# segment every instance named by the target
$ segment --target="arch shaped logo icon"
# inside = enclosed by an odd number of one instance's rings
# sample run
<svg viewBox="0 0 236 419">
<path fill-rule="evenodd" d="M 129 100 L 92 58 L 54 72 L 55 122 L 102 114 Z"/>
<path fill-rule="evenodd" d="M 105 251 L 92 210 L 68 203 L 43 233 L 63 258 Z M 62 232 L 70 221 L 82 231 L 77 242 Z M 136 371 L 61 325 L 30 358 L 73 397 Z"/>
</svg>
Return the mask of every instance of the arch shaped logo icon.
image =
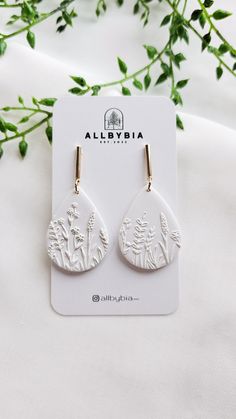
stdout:
<svg viewBox="0 0 236 419">
<path fill-rule="evenodd" d="M 124 128 L 124 118 L 123 114 L 119 109 L 115 108 L 112 108 L 107 110 L 104 116 L 104 129 L 107 130 L 123 130 Z"/>
</svg>

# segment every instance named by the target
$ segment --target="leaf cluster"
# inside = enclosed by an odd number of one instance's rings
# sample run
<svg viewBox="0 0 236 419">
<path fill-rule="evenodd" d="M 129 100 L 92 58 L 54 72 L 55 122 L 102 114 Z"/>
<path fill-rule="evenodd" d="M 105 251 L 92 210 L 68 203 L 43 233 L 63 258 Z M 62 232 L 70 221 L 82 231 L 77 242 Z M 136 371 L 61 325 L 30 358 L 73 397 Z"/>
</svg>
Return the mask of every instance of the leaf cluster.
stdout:
<svg viewBox="0 0 236 419">
<path fill-rule="evenodd" d="M 220 31 L 217 27 L 217 22 L 230 17 L 232 12 L 216 8 L 213 0 L 196 0 L 198 7 L 189 12 L 188 0 L 157 0 L 168 7 L 167 13 L 159 20 L 160 29 L 167 32 L 167 42 L 160 50 L 153 44 L 144 45 L 146 64 L 135 70 L 130 70 L 130 66 L 123 57 L 117 57 L 117 64 L 120 75 L 118 79 L 102 83 L 91 84 L 81 75 L 70 75 L 73 84 L 69 90 L 71 94 L 81 96 L 87 94 L 97 96 L 103 89 L 117 85 L 124 96 L 130 96 L 133 92 L 140 93 L 148 91 L 151 87 L 158 92 L 159 86 L 165 83 L 168 87 L 171 100 L 178 107 L 183 105 L 183 92 L 190 82 L 190 77 L 184 73 L 186 58 L 182 51 L 182 44 L 189 45 L 190 41 L 190 33 L 197 37 L 201 51 L 210 54 L 216 61 L 216 79 L 221 79 L 225 71 L 236 77 L 236 50 Z M 0 123 L 0 158 L 3 154 L 3 146 L 9 141 L 18 139 L 18 146 L 21 157 L 25 157 L 28 151 L 28 138 L 34 131 L 43 125 L 47 139 L 51 144 L 53 135 L 51 123 L 52 113 L 52 108 L 56 100 L 55 98 L 44 98 L 40 99 L 32 98 L 32 105 L 25 105 L 23 98 L 18 97 L 18 106 L 12 107 L 5 107 L 1 110 Z M 6 53 L 8 39 L 24 32 L 28 43 L 32 49 L 36 47 L 36 40 L 33 28 L 52 16 L 57 15 L 56 24 L 58 33 L 63 33 L 68 26 L 72 26 L 77 14 L 72 5 L 76 0 L 68 0 L 60 1 L 57 7 L 48 12 L 42 12 L 40 0 L 21 0 L 9 3 L 14 0 L 0 0 L 0 9 L 14 6 L 15 13 L 8 19 L 7 26 L 14 28 L 15 24 L 21 28 L 6 35 L 0 33 L 0 56 Z M 134 15 L 139 17 L 145 28 L 149 22 L 152 11 L 159 6 L 154 0 L 132 0 L 132 11 Z M 97 0 L 95 12 L 98 18 L 107 11 L 108 2 L 104 0 Z M 21 117 L 17 123 L 13 123 L 5 114 L 20 113 Z M 184 129 L 184 125 L 178 113 L 175 122 L 180 129 Z M 114 0 L 119 7 L 123 6 L 124 0 Z"/>
</svg>

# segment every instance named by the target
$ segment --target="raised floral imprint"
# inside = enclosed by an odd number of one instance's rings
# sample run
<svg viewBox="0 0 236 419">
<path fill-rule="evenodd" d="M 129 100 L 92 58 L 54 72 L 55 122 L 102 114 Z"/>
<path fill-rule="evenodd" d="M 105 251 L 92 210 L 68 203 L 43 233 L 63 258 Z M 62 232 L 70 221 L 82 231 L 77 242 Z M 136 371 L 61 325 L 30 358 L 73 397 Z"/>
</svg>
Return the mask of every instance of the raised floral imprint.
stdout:
<svg viewBox="0 0 236 419">
<path fill-rule="evenodd" d="M 54 219 L 50 222 L 48 230 L 48 254 L 55 264 L 66 270 L 71 271 L 80 272 L 88 270 L 96 266 L 102 260 L 106 253 L 108 248 L 108 237 L 106 231 L 102 228 L 98 229 L 98 234 L 95 233 L 96 219 L 96 213 L 94 209 L 88 216 L 88 219 L 84 230 L 81 230 L 81 226 L 79 224 L 80 215 L 78 209 L 78 203 L 72 203 L 68 210 L 65 218 Z"/>
<path fill-rule="evenodd" d="M 149 270 L 153 270 L 161 268 L 169 264 L 174 259 L 177 249 L 181 247 L 181 240 L 179 231 L 176 230 L 170 231 L 168 221 L 166 216 L 162 211 L 160 214 L 160 228 L 158 233 L 155 225 L 151 225 L 147 218 L 147 211 L 145 211 L 142 216 L 136 219 L 135 223 L 129 218 L 125 218 L 120 229 L 120 246 L 123 254 L 129 262 L 138 267 Z"/>
</svg>

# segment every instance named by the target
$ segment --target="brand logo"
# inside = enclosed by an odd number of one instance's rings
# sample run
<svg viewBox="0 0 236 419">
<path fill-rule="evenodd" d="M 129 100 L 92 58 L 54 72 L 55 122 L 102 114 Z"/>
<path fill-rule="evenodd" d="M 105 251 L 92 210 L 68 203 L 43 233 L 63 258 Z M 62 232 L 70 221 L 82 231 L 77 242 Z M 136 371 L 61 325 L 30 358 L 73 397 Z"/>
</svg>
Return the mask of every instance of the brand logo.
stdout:
<svg viewBox="0 0 236 419">
<path fill-rule="evenodd" d="M 104 129 L 107 130 L 123 130 L 124 128 L 124 118 L 123 114 L 119 109 L 115 108 L 111 108 L 106 111 L 104 117 Z"/>
<path fill-rule="evenodd" d="M 97 294 L 92 296 L 92 301 L 95 302 L 113 302 L 117 303 L 124 302 L 132 302 L 139 301 L 139 299 L 140 298 L 131 296 L 123 295 L 116 296 L 112 295 L 97 295 Z"/>
<path fill-rule="evenodd" d="M 93 295 L 92 297 L 92 301 L 95 302 L 99 302 L 100 298 L 100 296 L 98 295 Z"/>
<path fill-rule="evenodd" d="M 109 108 L 105 113 L 103 117 L 103 130 L 99 131 L 92 131 L 94 132 L 89 131 L 85 132 L 84 140 L 98 140 L 102 144 L 127 144 L 128 140 L 136 140 L 143 139 L 143 134 L 139 131 L 129 131 L 124 129 L 124 114 L 120 109 L 116 108 Z"/>
</svg>

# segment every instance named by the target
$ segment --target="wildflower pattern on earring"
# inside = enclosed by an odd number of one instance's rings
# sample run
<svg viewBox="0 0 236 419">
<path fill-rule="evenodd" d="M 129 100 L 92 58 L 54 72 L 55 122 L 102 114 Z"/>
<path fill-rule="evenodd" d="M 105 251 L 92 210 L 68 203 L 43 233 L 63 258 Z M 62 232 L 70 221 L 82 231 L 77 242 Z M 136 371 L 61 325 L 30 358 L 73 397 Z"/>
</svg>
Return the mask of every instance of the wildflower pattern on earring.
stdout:
<svg viewBox="0 0 236 419">
<path fill-rule="evenodd" d="M 128 262 L 138 268 L 146 270 L 157 270 L 171 263 L 177 254 L 181 245 L 180 234 L 177 220 L 171 209 L 165 201 L 160 195 L 152 186 L 152 171 L 150 157 L 150 147 L 147 143 L 145 146 L 145 153 L 147 164 L 148 184 L 141 190 L 132 203 L 128 211 L 123 220 L 119 233 L 119 244 L 121 252 Z"/>
<path fill-rule="evenodd" d="M 65 270 L 73 272 L 83 272 L 95 267 L 103 260 L 108 248 L 108 236 L 105 224 L 102 218 L 94 204 L 79 186 L 80 180 L 81 154 L 81 147 L 77 147 L 76 172 L 75 190 L 69 195 L 57 211 L 49 225 L 47 238 L 48 248 L 48 254 L 52 261 L 59 267 Z"/>
</svg>

